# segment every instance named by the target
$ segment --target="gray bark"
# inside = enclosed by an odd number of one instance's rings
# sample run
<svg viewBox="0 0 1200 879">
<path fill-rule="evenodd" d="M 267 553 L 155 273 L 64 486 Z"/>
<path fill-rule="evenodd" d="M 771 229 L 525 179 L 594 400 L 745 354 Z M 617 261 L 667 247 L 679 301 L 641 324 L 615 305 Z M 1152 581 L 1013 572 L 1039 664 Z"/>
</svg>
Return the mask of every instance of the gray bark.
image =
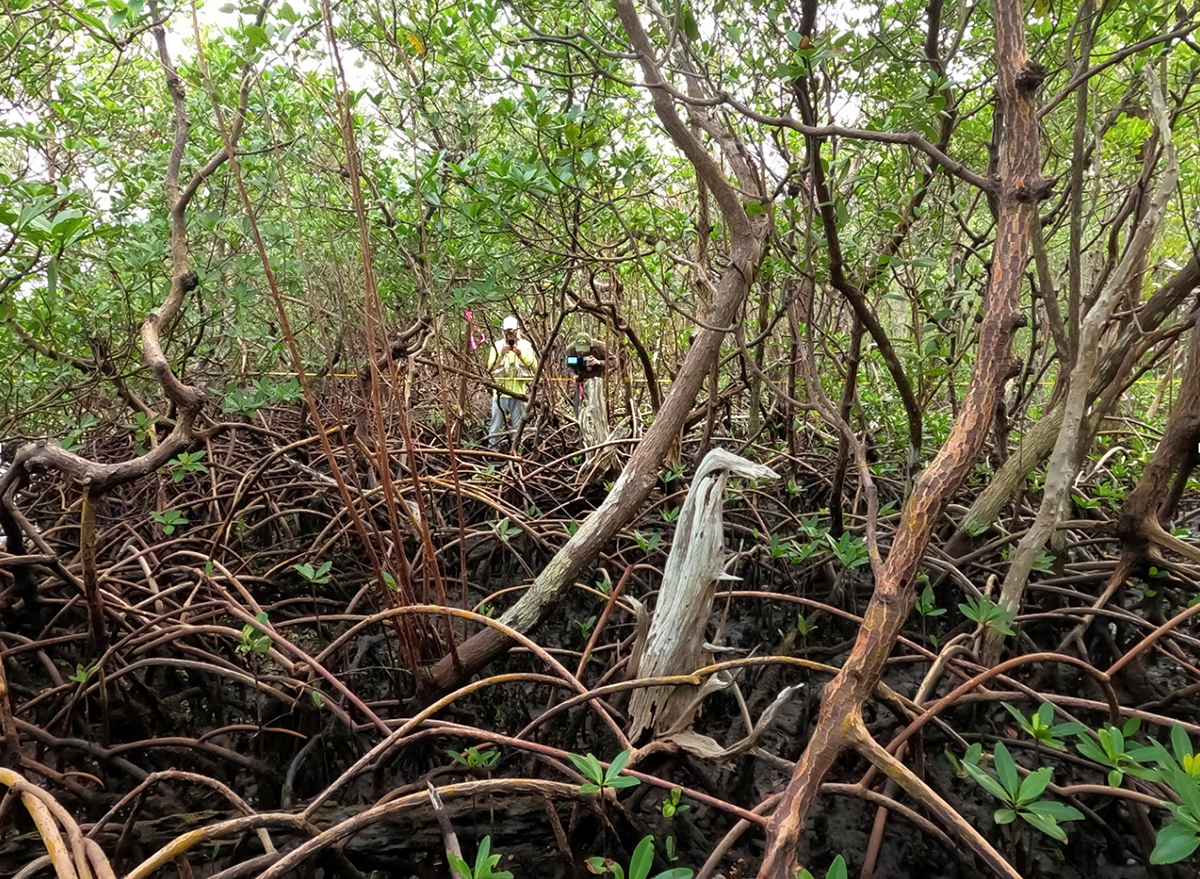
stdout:
<svg viewBox="0 0 1200 879">
<path fill-rule="evenodd" d="M 723 495 L 729 476 L 761 479 L 778 477 L 773 471 L 720 448 L 713 448 L 700 465 L 682 509 L 644 650 L 632 673 L 639 678 L 689 673 L 708 664 L 711 654 L 705 648 L 705 630 L 711 613 L 717 584 L 724 577 Z M 651 726 L 660 734 L 687 724 L 698 707 L 689 697 L 692 691 L 671 687 L 655 687 L 636 690 L 631 700 L 629 733 L 632 740 Z"/>
</svg>

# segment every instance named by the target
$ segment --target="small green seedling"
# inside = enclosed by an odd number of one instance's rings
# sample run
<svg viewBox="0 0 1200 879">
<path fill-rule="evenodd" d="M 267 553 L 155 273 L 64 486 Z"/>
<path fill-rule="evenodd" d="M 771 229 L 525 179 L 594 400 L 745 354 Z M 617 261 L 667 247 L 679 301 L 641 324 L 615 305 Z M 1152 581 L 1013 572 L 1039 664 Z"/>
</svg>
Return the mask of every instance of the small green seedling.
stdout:
<svg viewBox="0 0 1200 879">
<path fill-rule="evenodd" d="M 1180 766 L 1188 776 L 1200 782 L 1200 755 L 1195 752 L 1186 731 L 1182 727 L 1174 726 L 1171 732 L 1171 740 L 1173 752 Z"/>
<path fill-rule="evenodd" d="M 1200 846 L 1200 755 L 1196 755 L 1187 733 L 1176 725 L 1171 732 L 1172 754 L 1155 740 L 1151 745 L 1164 780 L 1179 799 L 1179 804 L 1167 803 L 1173 818 L 1158 831 L 1155 847 L 1150 856 L 1150 862 L 1155 865 L 1176 863 L 1192 855 Z"/>
<path fill-rule="evenodd" d="M 770 539 L 766 547 L 768 556 L 773 559 L 789 557 L 793 553 L 792 541 L 782 538 L 776 533 L 771 535 Z"/>
<path fill-rule="evenodd" d="M 688 810 L 691 807 L 685 803 L 681 803 L 682 789 L 677 787 L 671 789 L 669 795 L 661 801 L 660 806 L 661 814 L 666 818 L 672 818 L 677 814 Z"/>
<path fill-rule="evenodd" d="M 84 434 L 91 430 L 99 424 L 99 419 L 89 413 L 82 416 L 79 420 L 75 429 L 69 432 L 64 438 L 62 442 L 62 447 L 68 451 L 72 451 L 82 447 L 82 438 Z"/>
<path fill-rule="evenodd" d="M 960 760 L 951 752 L 950 748 L 946 747 L 944 753 L 954 768 L 958 777 L 964 779 L 968 778 L 968 773 L 963 764 L 968 763 L 977 766 L 981 766 L 985 759 L 981 743 L 977 742 L 968 747 L 964 757 Z"/>
<path fill-rule="evenodd" d="M 168 466 L 173 482 L 178 483 L 192 473 L 205 474 L 209 472 L 208 468 L 203 462 L 206 453 L 203 449 L 195 452 L 181 452 Z"/>
<path fill-rule="evenodd" d="M 671 482 L 681 477 L 684 472 L 684 465 L 680 462 L 673 462 L 668 464 L 662 478 L 664 482 Z"/>
<path fill-rule="evenodd" d="M 814 514 L 809 516 L 800 518 L 799 525 L 801 530 L 811 539 L 821 539 L 828 534 L 828 528 L 820 524 L 818 515 Z"/>
<path fill-rule="evenodd" d="M 791 552 L 787 559 L 793 564 L 799 565 L 811 558 L 825 552 L 825 545 L 814 540 L 801 544 L 795 541 L 790 541 Z"/>
<path fill-rule="evenodd" d="M 1110 480 L 1106 480 L 1095 487 L 1096 494 L 1107 502 L 1111 508 L 1115 509 L 1119 508 L 1120 504 L 1124 497 L 1124 489 L 1119 485 Z"/>
<path fill-rule="evenodd" d="M 615 790 L 639 785 L 640 781 L 636 778 L 620 774 L 630 757 L 631 751 L 626 749 L 614 757 L 606 771 L 600 763 L 590 752 L 585 757 L 574 754 L 568 755 L 575 765 L 589 781 L 580 787 L 580 793 L 600 793 L 606 788 Z"/>
<path fill-rule="evenodd" d="M 922 618 L 930 619 L 945 615 L 946 609 L 937 607 L 936 600 L 932 586 L 927 583 L 916 602 L 915 607 Z"/>
<path fill-rule="evenodd" d="M 136 412 L 133 417 L 135 423 L 126 426 L 133 429 L 138 440 L 143 441 L 147 440 L 158 420 L 158 416 L 149 416 L 141 412 Z"/>
<path fill-rule="evenodd" d="M 446 753 L 457 763 L 468 768 L 491 768 L 498 760 L 501 752 L 487 747 L 481 749 L 472 745 L 461 752 L 447 749 Z"/>
<path fill-rule="evenodd" d="M 597 622 L 597 615 L 592 615 L 585 620 L 578 621 L 582 637 L 585 642 L 589 639 Z"/>
<path fill-rule="evenodd" d="M 77 664 L 75 672 L 70 677 L 69 679 L 81 684 L 86 684 L 99 670 L 100 666 L 96 665 L 88 667 L 81 663 Z"/>
<path fill-rule="evenodd" d="M 844 858 L 839 854 L 834 859 L 826 873 L 826 879 L 846 879 L 847 875 L 847 867 Z M 802 869 L 796 879 L 815 879 L 815 876 L 808 869 Z"/>
<path fill-rule="evenodd" d="M 333 563 L 328 561 L 321 564 L 318 568 L 314 569 L 312 565 L 308 563 L 293 565 L 292 568 L 309 583 L 315 585 L 324 585 L 330 582 L 330 573 Z"/>
<path fill-rule="evenodd" d="M 242 655 L 255 654 L 266 654 L 271 649 L 273 642 L 271 637 L 252 625 L 246 624 L 243 628 L 241 635 L 241 642 L 237 648 L 237 652 Z M 269 620 L 267 612 L 261 612 L 254 617 L 259 623 L 267 624 Z"/>
<path fill-rule="evenodd" d="M 1056 557 L 1045 551 L 1043 547 L 1037 551 L 1031 564 L 1031 570 L 1042 573 L 1052 573 L 1052 567 Z"/>
<path fill-rule="evenodd" d="M 473 868 L 464 860 L 452 852 L 447 852 L 447 857 L 453 872 L 460 879 L 513 879 L 513 875 L 510 871 L 496 870 L 502 855 L 491 853 L 491 842 L 490 835 L 484 837 L 480 842 Z"/>
<path fill-rule="evenodd" d="M 633 537 L 640 550 L 645 554 L 649 554 L 656 550 L 660 545 L 662 541 L 662 534 L 657 532 L 653 532 L 648 535 L 644 535 L 639 531 L 634 531 Z"/>
<path fill-rule="evenodd" d="M 870 558 L 866 540 L 848 532 L 844 532 L 836 541 L 829 533 L 824 536 L 832 548 L 834 553 L 843 566 L 850 568 L 859 567 L 868 563 Z"/>
<path fill-rule="evenodd" d="M 164 535 L 169 535 L 173 534 L 175 530 L 190 522 L 179 510 L 171 509 L 163 512 L 151 511 L 149 515 L 152 520 L 160 525 Z"/>
<path fill-rule="evenodd" d="M 1156 756 L 1153 746 L 1129 746 L 1126 740 L 1137 732 L 1140 726 L 1140 718 L 1133 717 L 1119 729 L 1108 723 L 1098 731 L 1095 740 L 1087 735 L 1080 735 L 1076 747 L 1080 754 L 1109 769 L 1107 779 L 1110 786 L 1119 788 L 1126 774 L 1146 780 L 1159 780 L 1159 773 L 1143 765 L 1143 762 Z"/>
<path fill-rule="evenodd" d="M 654 845 L 652 836 L 646 836 L 639 842 L 632 855 L 627 872 L 618 862 L 602 857 L 592 857 L 587 860 L 588 871 L 598 875 L 611 874 L 617 879 L 649 879 L 654 859 Z M 694 874 L 690 868 L 675 867 L 656 874 L 652 879 L 690 879 Z"/>
<path fill-rule="evenodd" d="M 978 784 L 998 799 L 1004 805 L 994 813 L 994 820 L 1001 825 L 1011 824 L 1018 818 L 1055 839 L 1065 841 L 1067 837 L 1059 822 L 1082 820 L 1084 815 L 1078 810 L 1067 804 L 1040 798 L 1050 781 L 1052 770 L 1048 767 L 1039 768 L 1022 779 L 1018 775 L 1016 764 L 1003 742 L 997 742 L 994 751 L 994 764 L 997 774 L 996 778 L 979 766 L 965 760 L 960 764 Z"/>
<path fill-rule="evenodd" d="M 960 603 L 958 606 L 965 616 L 986 629 L 991 629 L 1007 636 L 1011 636 L 1016 633 L 1011 626 L 1016 617 L 1016 610 L 1003 608 L 986 596 L 982 596 L 978 599 L 968 596 L 965 603 Z"/>
<path fill-rule="evenodd" d="M 521 529 L 512 523 L 508 517 L 504 517 L 492 527 L 493 529 L 503 542 L 508 543 L 512 538 L 517 536 L 521 533 Z"/>
<path fill-rule="evenodd" d="M 1017 709 L 1007 702 L 1001 702 L 1002 706 L 1013 716 L 1023 731 L 1041 745 L 1057 750 L 1065 750 L 1065 744 L 1061 738 L 1070 735 L 1076 735 L 1084 731 L 1083 725 L 1078 723 L 1053 724 L 1053 706 L 1050 702 L 1043 703 L 1035 713 L 1027 718 Z"/>
</svg>

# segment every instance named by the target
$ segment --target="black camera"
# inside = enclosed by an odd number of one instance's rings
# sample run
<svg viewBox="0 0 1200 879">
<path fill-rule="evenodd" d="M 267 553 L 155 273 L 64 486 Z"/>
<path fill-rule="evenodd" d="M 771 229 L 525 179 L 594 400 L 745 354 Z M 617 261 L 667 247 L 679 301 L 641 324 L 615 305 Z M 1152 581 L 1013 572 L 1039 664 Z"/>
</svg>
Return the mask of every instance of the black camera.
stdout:
<svg viewBox="0 0 1200 879">
<path fill-rule="evenodd" d="M 593 349 L 584 349 L 579 343 L 567 350 L 565 361 L 568 370 L 580 381 L 585 381 L 603 376 L 604 372 L 603 364 L 589 365 L 589 360 L 597 355 Z"/>
</svg>

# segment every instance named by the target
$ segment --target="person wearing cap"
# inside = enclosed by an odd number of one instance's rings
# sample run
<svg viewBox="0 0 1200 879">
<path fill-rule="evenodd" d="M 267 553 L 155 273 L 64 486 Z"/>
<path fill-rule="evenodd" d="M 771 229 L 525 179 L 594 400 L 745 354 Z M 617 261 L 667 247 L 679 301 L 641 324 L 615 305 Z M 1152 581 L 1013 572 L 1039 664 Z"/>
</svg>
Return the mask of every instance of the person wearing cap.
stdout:
<svg viewBox="0 0 1200 879">
<path fill-rule="evenodd" d="M 493 450 L 498 448 L 503 433 L 519 425 L 525 414 L 525 401 L 510 395 L 526 393 L 538 364 L 532 344 L 527 340 L 520 337 L 519 322 L 515 316 L 508 316 L 502 323 L 503 336 L 494 343 L 489 352 L 488 369 L 499 388 L 493 395 L 492 418 L 488 439 L 489 447 Z"/>
<path fill-rule="evenodd" d="M 603 376 L 609 359 L 604 343 L 595 340 L 586 333 L 580 333 L 568 350 L 567 359 L 568 369 L 576 376 L 576 387 L 572 402 L 577 419 L 584 396 L 586 382 Z"/>
<path fill-rule="evenodd" d="M 568 364 L 581 380 L 587 380 L 603 376 L 609 358 L 604 343 L 593 339 L 588 333 L 580 333 L 575 339 L 569 356 L 574 355 L 575 361 L 568 360 Z"/>
</svg>

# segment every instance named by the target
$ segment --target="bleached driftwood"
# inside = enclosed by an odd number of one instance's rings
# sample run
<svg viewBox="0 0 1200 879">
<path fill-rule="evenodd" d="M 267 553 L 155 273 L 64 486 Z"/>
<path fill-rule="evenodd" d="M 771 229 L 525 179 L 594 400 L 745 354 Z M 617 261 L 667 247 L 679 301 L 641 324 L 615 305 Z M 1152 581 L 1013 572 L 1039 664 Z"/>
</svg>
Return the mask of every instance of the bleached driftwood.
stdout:
<svg viewBox="0 0 1200 879">
<path fill-rule="evenodd" d="M 621 439 L 628 435 L 628 428 L 623 426 L 610 430 L 604 384 L 602 379 L 593 379 L 584 383 L 584 396 L 580 409 L 578 419 L 585 448 L 592 450 L 585 453 L 585 465 L 579 470 L 578 485 L 585 485 L 597 480 L 616 464 L 616 446 L 604 445 L 614 440 Z"/>
<path fill-rule="evenodd" d="M 728 747 L 724 747 L 710 737 L 689 729 L 665 735 L 664 740 L 675 744 L 687 751 L 707 760 L 721 761 L 747 752 L 754 748 L 765 731 L 773 724 L 782 708 L 805 684 L 801 683 L 783 689 L 763 712 L 746 736 Z M 727 672 L 720 672 L 711 679 Z"/>
<path fill-rule="evenodd" d="M 636 677 L 684 674 L 708 664 L 711 654 L 705 647 L 705 629 L 712 610 L 717 582 L 724 578 L 723 497 L 729 476 L 762 479 L 778 476 L 769 468 L 752 462 L 719 448 L 710 451 L 699 467 L 680 514 L 650 630 L 636 666 L 631 664 L 631 670 Z M 684 728 L 698 708 L 692 689 L 680 691 L 673 687 L 654 687 L 635 691 L 631 700 L 629 733 L 632 739 L 651 727 L 659 734 Z"/>
</svg>

